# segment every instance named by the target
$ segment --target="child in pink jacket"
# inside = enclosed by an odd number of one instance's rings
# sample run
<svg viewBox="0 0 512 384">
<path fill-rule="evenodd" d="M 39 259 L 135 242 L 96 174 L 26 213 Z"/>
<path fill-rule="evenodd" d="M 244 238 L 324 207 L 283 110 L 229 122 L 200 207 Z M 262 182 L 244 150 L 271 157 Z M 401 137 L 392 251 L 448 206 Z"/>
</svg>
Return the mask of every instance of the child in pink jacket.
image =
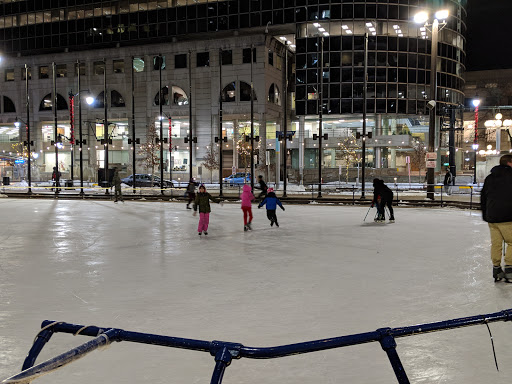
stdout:
<svg viewBox="0 0 512 384">
<path fill-rule="evenodd" d="M 241 209 L 243 210 L 244 220 L 244 231 L 252 230 L 251 223 L 253 218 L 252 209 L 251 203 L 255 198 L 252 192 L 251 193 L 251 188 L 249 184 L 244 184 L 242 193 L 240 197 L 241 199 Z"/>
</svg>

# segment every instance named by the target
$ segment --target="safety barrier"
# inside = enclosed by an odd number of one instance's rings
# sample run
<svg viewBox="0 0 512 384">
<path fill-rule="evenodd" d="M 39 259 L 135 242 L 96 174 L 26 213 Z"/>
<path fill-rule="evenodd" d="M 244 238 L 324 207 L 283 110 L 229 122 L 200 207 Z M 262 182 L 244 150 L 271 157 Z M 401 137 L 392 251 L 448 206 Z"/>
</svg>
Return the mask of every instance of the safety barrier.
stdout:
<svg viewBox="0 0 512 384">
<path fill-rule="evenodd" d="M 488 324 L 492 322 L 512 320 L 512 309 L 507 309 L 499 312 L 418 325 L 395 328 L 382 328 L 375 331 L 312 341 L 280 346 L 258 348 L 245 346 L 239 343 L 216 341 L 207 341 L 127 331 L 120 329 L 104 327 L 76 325 L 62 322 L 44 321 L 41 330 L 36 337 L 34 343 L 25 360 L 22 368 L 22 372 L 1 382 L 8 384 L 25 384 L 40 376 L 44 375 L 74 361 L 99 348 L 115 341 L 125 341 L 207 352 L 214 356 L 215 365 L 210 384 L 221 384 L 226 368 L 231 364 L 233 359 L 247 358 L 260 359 L 269 359 L 313 352 L 373 342 L 379 342 L 382 348 L 386 353 L 394 371 L 398 384 L 408 384 L 409 380 L 396 350 L 396 338 L 481 324 L 485 324 L 491 334 Z M 96 338 L 53 358 L 34 366 L 35 360 L 52 335 L 57 332 L 84 335 Z M 496 367 L 499 367 L 495 357 Z"/>
</svg>

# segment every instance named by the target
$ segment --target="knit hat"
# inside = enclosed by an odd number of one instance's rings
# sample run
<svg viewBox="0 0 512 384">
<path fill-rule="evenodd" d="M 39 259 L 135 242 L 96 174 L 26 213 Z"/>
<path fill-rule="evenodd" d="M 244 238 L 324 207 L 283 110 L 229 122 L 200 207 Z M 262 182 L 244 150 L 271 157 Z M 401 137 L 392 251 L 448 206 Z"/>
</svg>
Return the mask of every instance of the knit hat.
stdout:
<svg viewBox="0 0 512 384">
<path fill-rule="evenodd" d="M 270 187 L 270 188 L 267 189 L 267 191 L 268 193 L 273 192 L 274 192 L 274 189 Z"/>
</svg>

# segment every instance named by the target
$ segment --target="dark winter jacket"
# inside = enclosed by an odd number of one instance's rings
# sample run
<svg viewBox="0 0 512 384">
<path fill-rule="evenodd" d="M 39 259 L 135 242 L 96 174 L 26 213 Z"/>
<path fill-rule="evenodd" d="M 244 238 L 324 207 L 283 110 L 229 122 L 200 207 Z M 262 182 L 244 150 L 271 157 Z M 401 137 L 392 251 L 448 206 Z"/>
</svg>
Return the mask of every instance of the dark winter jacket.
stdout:
<svg viewBox="0 0 512 384">
<path fill-rule="evenodd" d="M 445 175 L 444 181 L 443 183 L 445 186 L 450 185 L 452 184 L 453 178 L 452 173 L 448 171 Z"/>
<path fill-rule="evenodd" d="M 118 171 L 115 171 L 112 182 L 113 182 L 113 185 L 117 188 L 121 188 L 121 180 Z"/>
<path fill-rule="evenodd" d="M 379 181 L 373 183 L 374 189 L 374 197 L 372 201 L 377 202 L 379 195 L 382 201 L 392 201 L 393 199 L 393 193 L 390 188 L 385 185 L 383 180 L 377 180 Z"/>
<path fill-rule="evenodd" d="M 284 211 L 284 208 L 281 202 L 277 197 L 274 192 L 270 192 L 259 205 L 258 208 L 262 208 L 261 207 L 266 204 L 266 209 L 269 210 L 275 210 L 278 204 Z"/>
<path fill-rule="evenodd" d="M 189 194 L 195 194 L 195 189 L 196 187 L 194 182 L 189 182 L 189 184 L 188 184 L 186 192 Z"/>
<path fill-rule="evenodd" d="M 499 165 L 493 168 L 490 174 L 486 177 L 483 188 L 481 192 L 481 205 L 483 220 L 491 223 L 512 222 L 512 200 L 511 196 L 512 192 L 512 167 Z"/>
<path fill-rule="evenodd" d="M 196 194 L 196 195 L 193 207 L 194 211 L 197 211 L 198 206 L 199 208 L 199 212 L 202 213 L 210 213 L 211 211 L 209 200 L 211 200 L 216 203 L 220 203 L 220 200 L 213 197 L 207 192 L 200 192 Z"/>
<path fill-rule="evenodd" d="M 263 179 L 259 179 L 259 187 L 258 189 L 262 190 L 264 192 L 268 191 L 267 190 L 267 186 Z"/>
</svg>

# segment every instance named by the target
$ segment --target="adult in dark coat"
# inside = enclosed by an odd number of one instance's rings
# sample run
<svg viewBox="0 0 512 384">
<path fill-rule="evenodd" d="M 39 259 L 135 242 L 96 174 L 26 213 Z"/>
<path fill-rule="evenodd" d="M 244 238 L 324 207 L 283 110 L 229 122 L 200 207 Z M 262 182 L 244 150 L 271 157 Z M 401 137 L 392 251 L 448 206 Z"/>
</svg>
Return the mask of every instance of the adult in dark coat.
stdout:
<svg viewBox="0 0 512 384">
<path fill-rule="evenodd" d="M 385 222 L 385 208 L 387 205 L 390 214 L 389 221 L 394 222 L 395 220 L 394 215 L 394 211 L 392 205 L 393 197 L 393 193 L 390 188 L 385 185 L 383 180 L 376 178 L 373 180 L 374 192 L 374 196 L 372 206 L 375 204 L 377 208 L 378 214 L 376 221 L 379 222 Z"/>
<path fill-rule="evenodd" d="M 258 199 L 262 200 L 262 199 L 266 197 L 267 193 L 267 185 L 263 179 L 263 177 L 264 176 L 260 175 L 258 177 L 259 187 L 256 189 L 260 189 L 261 191 L 258 197 Z"/>
<path fill-rule="evenodd" d="M 491 238 L 491 258 L 493 265 L 493 276 L 496 281 L 505 278 L 507 282 L 512 282 L 512 200 L 511 196 L 512 192 L 512 155 L 508 154 L 500 157 L 500 164 L 492 169 L 490 174 L 486 177 L 483 188 L 481 192 L 481 205 L 483 220 L 488 222 Z M 503 240 L 507 245 L 504 261 L 505 265 L 503 270 L 501 266 L 503 248 Z"/>
<path fill-rule="evenodd" d="M 189 206 L 193 201 L 194 203 L 196 195 L 195 191 L 196 185 L 194 179 L 191 178 L 187 187 L 186 193 L 187 193 L 188 198 L 188 202 L 186 206 L 187 209 L 193 209 Z"/>
</svg>

